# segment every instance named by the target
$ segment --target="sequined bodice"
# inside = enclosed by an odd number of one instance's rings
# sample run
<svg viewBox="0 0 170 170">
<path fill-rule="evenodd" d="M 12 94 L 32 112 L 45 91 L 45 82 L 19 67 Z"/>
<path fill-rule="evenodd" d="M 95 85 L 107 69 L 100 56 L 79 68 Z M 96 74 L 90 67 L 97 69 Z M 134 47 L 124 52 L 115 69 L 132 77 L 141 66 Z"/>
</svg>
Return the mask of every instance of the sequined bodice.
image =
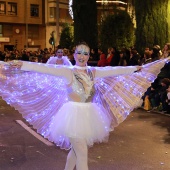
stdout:
<svg viewBox="0 0 170 170">
<path fill-rule="evenodd" d="M 90 69 L 84 70 L 73 69 L 73 80 L 71 85 L 68 89 L 68 93 L 69 99 L 70 101 L 81 102 L 91 102 L 94 92 L 94 84 L 92 71 Z"/>
</svg>

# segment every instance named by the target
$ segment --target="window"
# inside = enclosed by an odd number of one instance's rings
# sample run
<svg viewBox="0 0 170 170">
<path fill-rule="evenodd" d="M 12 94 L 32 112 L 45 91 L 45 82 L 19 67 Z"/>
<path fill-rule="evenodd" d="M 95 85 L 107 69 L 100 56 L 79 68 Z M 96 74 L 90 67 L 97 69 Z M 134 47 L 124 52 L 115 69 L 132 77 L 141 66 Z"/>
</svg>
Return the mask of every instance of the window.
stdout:
<svg viewBox="0 0 170 170">
<path fill-rule="evenodd" d="M 39 37 L 39 26 L 37 25 L 29 25 L 28 28 L 28 38 L 33 39 L 38 39 Z"/>
<path fill-rule="evenodd" d="M 0 2 L 0 14 L 5 14 L 6 13 L 6 9 L 5 2 L 1 1 Z"/>
<path fill-rule="evenodd" d="M 32 17 L 39 17 L 39 5 L 31 4 L 31 5 L 30 11 L 31 9 L 30 14 Z"/>
<path fill-rule="evenodd" d="M 11 15 L 17 15 L 17 3 L 9 2 L 8 3 L 8 14 Z"/>
<path fill-rule="evenodd" d="M 50 18 L 56 18 L 56 7 L 50 7 Z"/>
<path fill-rule="evenodd" d="M 9 37 L 13 35 L 13 28 L 11 24 L 3 24 L 3 30 L 5 30 L 4 35 L 4 36 Z"/>
</svg>

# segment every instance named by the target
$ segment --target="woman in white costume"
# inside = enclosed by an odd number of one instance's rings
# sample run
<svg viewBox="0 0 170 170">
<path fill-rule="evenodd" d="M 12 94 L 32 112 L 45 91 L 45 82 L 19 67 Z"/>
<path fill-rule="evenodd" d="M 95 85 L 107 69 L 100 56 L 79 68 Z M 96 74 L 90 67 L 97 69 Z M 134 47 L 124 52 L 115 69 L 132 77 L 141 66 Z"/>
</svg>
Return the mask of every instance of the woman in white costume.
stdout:
<svg viewBox="0 0 170 170">
<path fill-rule="evenodd" d="M 47 64 L 52 64 L 63 65 L 72 66 L 72 65 L 67 56 L 63 56 L 63 49 L 62 48 L 58 48 L 56 51 L 55 56 L 52 56 L 48 59 Z"/>
<path fill-rule="evenodd" d="M 160 70 L 169 59 L 159 60 L 141 67 L 137 66 L 115 67 L 91 67 L 87 66 L 90 50 L 87 44 L 81 43 L 76 46 L 74 57 L 76 62 L 75 66 L 70 67 L 47 64 L 26 62 L 11 62 L 12 68 L 8 65 L 1 63 L 0 76 L 1 79 L 0 84 L 1 89 L 0 94 L 9 104 L 17 109 L 29 123 L 33 125 L 41 135 L 53 142 L 62 149 L 70 149 L 65 166 L 65 170 L 73 170 L 76 165 L 76 170 L 88 170 L 88 147 L 92 146 L 95 142 L 103 142 L 108 140 L 109 132 L 126 119 L 126 118 L 131 111 L 138 106 L 142 96 L 147 89 L 156 77 Z M 19 70 L 20 66 L 23 72 Z M 68 90 L 64 90 L 66 86 Z M 24 88 L 28 90 L 20 90 Z"/>
</svg>

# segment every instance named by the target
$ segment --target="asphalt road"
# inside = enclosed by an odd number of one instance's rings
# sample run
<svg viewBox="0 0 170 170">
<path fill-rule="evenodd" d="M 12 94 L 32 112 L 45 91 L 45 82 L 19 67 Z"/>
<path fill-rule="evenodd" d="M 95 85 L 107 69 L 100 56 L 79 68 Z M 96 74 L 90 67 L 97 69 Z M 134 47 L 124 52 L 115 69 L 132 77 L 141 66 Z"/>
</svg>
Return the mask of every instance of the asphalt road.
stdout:
<svg viewBox="0 0 170 170">
<path fill-rule="evenodd" d="M 170 170 L 170 116 L 150 112 L 149 113 L 139 109 L 131 113 L 125 121 L 116 128 L 110 135 L 108 143 L 96 144 L 91 148 L 89 150 L 89 170 Z M 8 105 L 2 100 L 0 98 L 0 170 L 63 170 L 68 151 L 62 150 L 54 146 L 48 146 L 24 129 L 21 125 L 16 122 L 16 120 L 21 120 L 25 122 L 16 110 Z"/>
</svg>

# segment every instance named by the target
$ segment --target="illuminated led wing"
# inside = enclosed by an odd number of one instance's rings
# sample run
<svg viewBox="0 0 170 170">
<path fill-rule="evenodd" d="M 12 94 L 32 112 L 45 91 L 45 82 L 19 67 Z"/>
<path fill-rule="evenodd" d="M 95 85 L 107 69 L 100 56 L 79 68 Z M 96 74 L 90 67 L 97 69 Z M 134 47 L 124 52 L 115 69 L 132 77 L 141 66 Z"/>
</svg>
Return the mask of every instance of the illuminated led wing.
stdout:
<svg viewBox="0 0 170 170">
<path fill-rule="evenodd" d="M 151 83 L 156 79 L 158 74 L 159 74 L 161 69 L 169 59 L 165 59 L 163 60 L 159 60 L 152 63 L 147 64 L 143 66 L 142 71 L 133 73 L 133 74 L 128 75 L 124 75 L 116 77 L 110 77 L 102 78 L 98 79 L 95 85 L 96 93 L 94 97 L 94 102 L 104 105 L 107 110 L 107 114 L 108 114 L 112 117 L 113 121 L 113 126 L 117 126 L 120 123 L 126 119 L 127 115 L 135 108 L 141 105 L 141 98 L 146 91 L 148 87 L 150 87 Z"/>
<path fill-rule="evenodd" d="M 50 122 L 53 117 L 57 112 L 62 105 L 68 100 L 66 91 L 65 82 L 62 78 L 55 77 L 50 75 L 32 72 L 21 71 L 16 68 L 11 68 L 7 65 L 5 66 L 0 66 L 0 96 L 9 104 L 19 111 L 22 115 L 33 127 L 37 129 L 38 133 L 48 138 L 48 130 Z"/>
</svg>

